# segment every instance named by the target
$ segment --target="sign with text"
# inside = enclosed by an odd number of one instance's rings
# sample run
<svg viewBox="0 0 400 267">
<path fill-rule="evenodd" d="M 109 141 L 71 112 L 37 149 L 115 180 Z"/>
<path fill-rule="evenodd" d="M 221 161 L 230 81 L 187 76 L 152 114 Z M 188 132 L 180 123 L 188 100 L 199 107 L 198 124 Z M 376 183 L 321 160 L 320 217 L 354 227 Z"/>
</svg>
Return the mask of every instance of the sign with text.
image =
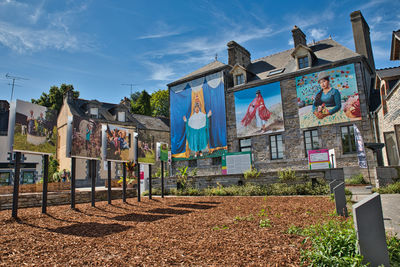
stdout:
<svg viewBox="0 0 400 267">
<path fill-rule="evenodd" d="M 226 174 L 241 174 L 251 169 L 251 154 L 252 153 L 249 151 L 244 152 L 226 153 Z"/>
<path fill-rule="evenodd" d="M 308 156 L 309 166 L 310 170 L 319 169 L 326 169 L 330 168 L 331 165 L 330 162 L 329 150 L 327 149 L 320 149 L 318 150 L 309 150 L 308 152 Z"/>
</svg>

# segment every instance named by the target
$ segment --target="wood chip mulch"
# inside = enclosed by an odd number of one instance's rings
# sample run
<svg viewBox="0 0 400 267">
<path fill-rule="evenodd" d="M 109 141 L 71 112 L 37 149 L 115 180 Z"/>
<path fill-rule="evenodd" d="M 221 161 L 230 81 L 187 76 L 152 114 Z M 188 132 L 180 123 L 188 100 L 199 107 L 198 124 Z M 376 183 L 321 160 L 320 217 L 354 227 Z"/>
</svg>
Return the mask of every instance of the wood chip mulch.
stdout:
<svg viewBox="0 0 400 267">
<path fill-rule="evenodd" d="M 327 197 L 270 197 L 168 197 L 162 199 L 154 196 L 152 200 L 144 197 L 139 204 L 136 199 L 128 199 L 127 203 L 114 199 L 112 206 L 104 202 L 97 202 L 95 208 L 87 204 L 78 204 L 76 210 L 71 210 L 68 205 L 48 207 L 48 214 L 41 214 L 41 208 L 18 209 L 19 220 L 11 219 L 11 210 L 0 211 L 0 266 L 20 266 L 24 265 L 51 266 L 57 265 L 68 266 L 98 265 L 105 266 L 169 266 L 173 265 L 194 266 L 300 266 L 300 248 L 306 248 L 302 244 L 303 237 L 286 234 L 291 225 L 302 227 L 328 220 L 330 214 L 334 209 L 334 203 Z M 271 223 L 271 227 L 259 227 L 259 212 L 264 209 Z"/>
</svg>

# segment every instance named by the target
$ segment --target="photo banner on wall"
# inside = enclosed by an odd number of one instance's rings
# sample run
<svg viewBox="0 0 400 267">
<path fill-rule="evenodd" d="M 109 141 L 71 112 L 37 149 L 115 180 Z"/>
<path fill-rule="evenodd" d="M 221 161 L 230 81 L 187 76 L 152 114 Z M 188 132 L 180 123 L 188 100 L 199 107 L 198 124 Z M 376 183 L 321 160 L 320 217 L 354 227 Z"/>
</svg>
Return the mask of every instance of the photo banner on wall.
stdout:
<svg viewBox="0 0 400 267">
<path fill-rule="evenodd" d="M 214 74 L 204 77 L 182 84 L 170 88 L 171 138 L 171 146 L 172 156 L 176 158 L 192 158 L 201 156 L 204 157 L 210 156 L 217 151 L 227 149 L 226 136 L 226 122 L 225 103 L 224 84 L 222 71 Z"/>
<path fill-rule="evenodd" d="M 134 153 L 133 149 L 132 140 L 131 141 L 133 131 L 122 127 L 117 125 L 107 124 L 102 125 L 103 131 L 102 135 L 103 139 L 103 149 L 105 149 L 104 154 L 104 159 L 110 161 L 118 161 L 125 162 L 134 160 Z"/>
<path fill-rule="evenodd" d="M 28 102 L 18 100 L 12 103 L 10 109 L 9 130 L 8 134 L 12 151 L 18 151 L 26 153 L 39 154 L 56 154 L 57 130 L 57 113 L 54 111 L 42 106 Z"/>
<path fill-rule="evenodd" d="M 284 131 L 284 125 L 282 107 L 282 102 L 281 91 L 279 82 L 268 84 L 239 91 L 234 93 L 235 101 L 236 128 L 238 137 L 244 137 L 270 133 Z"/>
<path fill-rule="evenodd" d="M 297 97 L 299 110 L 300 128 L 304 128 L 361 120 L 361 113 L 359 97 L 355 72 L 354 64 L 351 64 L 318 72 L 296 77 L 295 81 L 296 83 Z"/>
<path fill-rule="evenodd" d="M 72 133 L 71 150 L 70 157 L 82 158 L 91 159 L 101 159 L 101 150 L 102 142 L 101 135 L 102 125 L 92 119 L 87 119 L 76 116 L 73 116 L 72 125 Z"/>
<path fill-rule="evenodd" d="M 156 144 L 154 140 L 154 136 L 148 131 L 143 129 L 139 129 L 138 132 L 138 151 L 137 149 L 138 157 L 138 162 L 141 164 L 155 164 L 156 162 Z"/>
</svg>

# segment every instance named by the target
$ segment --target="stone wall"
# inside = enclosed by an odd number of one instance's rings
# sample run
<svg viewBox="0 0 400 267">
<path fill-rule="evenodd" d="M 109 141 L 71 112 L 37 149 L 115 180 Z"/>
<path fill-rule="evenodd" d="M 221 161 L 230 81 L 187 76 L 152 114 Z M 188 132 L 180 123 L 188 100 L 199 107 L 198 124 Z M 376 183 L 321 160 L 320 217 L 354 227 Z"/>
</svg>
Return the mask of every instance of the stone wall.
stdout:
<svg viewBox="0 0 400 267">
<path fill-rule="evenodd" d="M 24 193 L 19 195 L 18 208 L 36 207 L 40 207 L 42 204 L 42 193 Z M 63 205 L 70 204 L 70 192 L 49 192 L 48 195 L 48 206 Z M 91 202 L 91 191 L 76 191 L 76 198 L 75 200 L 77 204 L 82 203 L 87 203 Z M 6 194 L 4 195 L 0 195 L 0 210 L 12 209 L 12 194 Z M 102 191 L 96 191 L 95 196 L 96 201 L 107 201 L 107 190 Z M 112 199 L 122 199 L 122 190 L 112 190 Z M 136 189 L 130 188 L 127 191 L 127 198 L 132 198 L 137 196 Z"/>
<path fill-rule="evenodd" d="M 376 177 L 375 182 L 377 188 L 391 184 L 397 181 L 400 181 L 400 166 L 395 166 L 391 167 L 376 167 L 375 173 Z"/>
</svg>

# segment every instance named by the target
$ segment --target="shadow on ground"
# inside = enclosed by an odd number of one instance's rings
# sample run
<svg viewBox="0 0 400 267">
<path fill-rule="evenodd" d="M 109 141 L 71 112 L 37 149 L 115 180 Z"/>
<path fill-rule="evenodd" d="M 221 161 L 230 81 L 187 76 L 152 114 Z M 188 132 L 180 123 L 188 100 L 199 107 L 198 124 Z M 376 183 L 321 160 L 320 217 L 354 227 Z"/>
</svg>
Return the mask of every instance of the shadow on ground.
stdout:
<svg viewBox="0 0 400 267">
<path fill-rule="evenodd" d="M 119 216 L 118 216 L 111 218 L 111 219 L 119 221 L 123 221 L 142 222 L 153 222 L 159 220 L 168 218 L 173 216 L 163 215 L 150 215 L 144 214 L 133 213 L 125 215 Z"/>
</svg>

